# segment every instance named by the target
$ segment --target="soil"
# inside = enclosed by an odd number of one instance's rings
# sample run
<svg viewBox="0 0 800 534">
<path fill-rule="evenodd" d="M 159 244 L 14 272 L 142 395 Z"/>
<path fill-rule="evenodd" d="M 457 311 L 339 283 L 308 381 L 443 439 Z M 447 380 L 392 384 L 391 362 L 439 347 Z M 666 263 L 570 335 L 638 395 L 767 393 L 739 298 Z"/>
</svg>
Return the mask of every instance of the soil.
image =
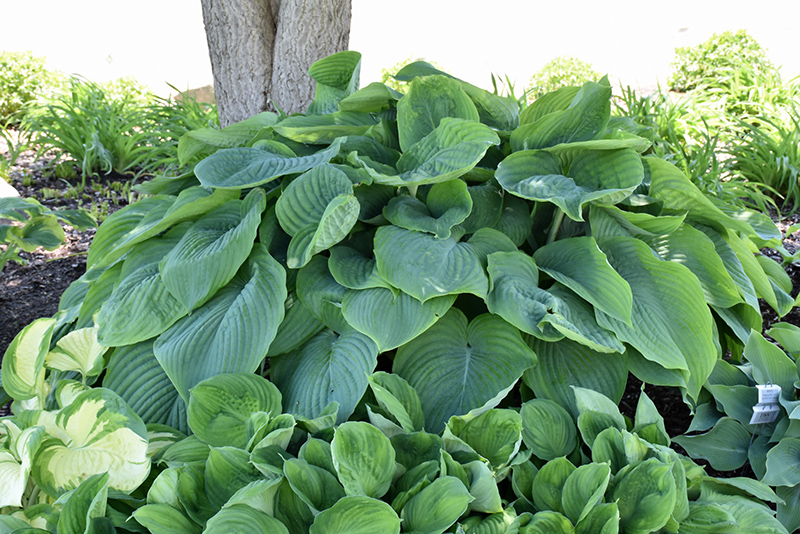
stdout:
<svg viewBox="0 0 800 534">
<path fill-rule="evenodd" d="M 24 265 L 9 263 L 0 274 L 0 355 L 4 354 L 7 347 L 21 329 L 37 318 L 51 316 L 57 312 L 60 296 L 70 283 L 82 275 L 86 269 L 86 255 L 96 229 L 80 232 L 66 225 L 66 242 L 59 248 L 50 252 L 41 250 L 20 254 L 28 263 Z M 77 199 L 44 198 L 41 191 L 49 189 L 58 191 L 61 198 L 80 178 L 69 182 L 55 178 L 52 173 L 53 155 L 48 154 L 38 157 L 32 152 L 23 152 L 11 169 L 12 184 L 23 197 L 33 197 L 49 208 L 70 208 L 83 207 L 90 210 L 92 204 L 107 206 L 109 214 L 127 205 L 128 199 L 113 192 L 113 188 L 100 188 L 87 185 Z M 647 384 L 644 391 L 656 404 L 665 421 L 666 430 L 670 436 L 682 435 L 689 427 L 691 415 L 678 390 L 674 388 L 654 386 Z M 633 418 L 642 383 L 631 375 L 620 406 L 622 413 Z M 800 308 L 796 308 L 780 319 L 766 304 L 762 303 L 763 326 L 766 331 L 774 322 L 783 321 L 800 326 Z M 793 298 L 800 290 L 800 264 L 791 264 L 786 269 L 793 283 Z M 96 178 L 94 181 L 107 186 L 116 182 L 125 183 L 131 180 L 130 176 L 113 174 Z M 784 246 L 791 254 L 800 247 L 800 231 L 784 237 Z M 717 476 L 753 476 L 748 463 L 744 468 L 731 472 L 719 473 L 708 467 L 708 473 Z M 789 226 L 800 223 L 800 214 L 780 221 L 778 226 L 784 236 Z M 781 259 L 777 251 L 763 250 L 764 254 L 777 261 Z M 0 154 L 4 153 L 5 145 L 0 140 Z"/>
</svg>

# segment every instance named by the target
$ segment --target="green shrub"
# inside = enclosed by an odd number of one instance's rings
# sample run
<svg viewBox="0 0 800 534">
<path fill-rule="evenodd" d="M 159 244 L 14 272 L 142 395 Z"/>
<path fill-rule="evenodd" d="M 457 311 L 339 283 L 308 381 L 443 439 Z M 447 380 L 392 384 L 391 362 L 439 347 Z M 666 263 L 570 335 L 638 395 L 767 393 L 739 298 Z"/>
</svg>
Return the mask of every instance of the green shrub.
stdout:
<svg viewBox="0 0 800 534">
<path fill-rule="evenodd" d="M 19 112 L 25 107 L 35 102 L 38 98 L 51 94 L 57 84 L 58 77 L 46 68 L 44 58 L 36 57 L 29 52 L 16 52 L 2 51 L 0 55 L 0 126 L 5 124 L 18 125 L 23 116 Z"/>
<path fill-rule="evenodd" d="M 706 41 L 696 46 L 678 48 L 672 64 L 673 72 L 669 80 L 670 91 L 687 92 L 704 85 L 715 87 L 730 87 L 740 73 L 745 73 L 750 79 L 758 79 L 775 71 L 775 68 L 769 60 L 765 50 L 744 30 L 716 33 Z"/>
<path fill-rule="evenodd" d="M 213 532 L 227 519 L 244 516 L 281 532 L 278 520 L 296 532 L 354 532 L 361 516 L 385 520 L 385 533 L 399 531 L 444 532 L 469 510 L 464 526 L 517 523 L 524 532 L 623 531 L 677 530 L 683 522 L 712 515 L 713 522 L 785 533 L 758 499 L 773 499 L 771 491 L 752 481 L 726 492 L 671 450 L 655 409 L 644 400 L 632 435 L 618 408 L 630 371 L 644 382 L 679 387 L 688 405 L 698 405 L 723 350 L 735 354 L 761 324 L 759 297 L 783 316 L 795 305 L 781 277 L 753 255 L 754 241 L 780 237 L 772 221 L 757 212 L 725 212 L 705 196 L 678 168 L 660 158 L 641 156 L 651 145 L 627 119 L 611 117 L 611 88 L 606 79 L 545 94 L 529 107 L 440 73 L 424 62 L 407 65 L 397 75 L 411 82 L 404 96 L 377 82 L 355 91 L 360 54 L 345 51 L 317 62 L 311 72 L 323 73 L 310 114 L 285 117 L 266 112 L 224 129 L 196 129 L 180 139 L 178 157 L 192 172 L 147 183 L 149 197 L 112 214 L 99 228 L 87 257 L 87 272 L 63 294 L 57 317 L 34 323 L 17 337 L 4 358 L 2 382 L 20 422 L 8 435 L 38 434 L 39 442 L 12 438 L 5 459 L 17 466 L 17 489 L 28 481 L 17 451 L 30 451 L 33 485 L 47 503 L 78 486 L 69 503 L 79 516 L 109 493 L 108 520 L 120 527 L 129 516 L 157 532 L 158 525 Z M 140 467 L 147 433 L 155 461 L 151 478 Z M 108 451 L 107 463 L 90 464 L 75 448 Z M 126 501 L 118 493 L 144 481 L 153 484 Z M 119 451 L 102 449 L 118 431 Z M 114 482 L 109 464 L 127 467 Z M 77 420 L 98 432 L 80 433 Z M 103 417 L 96 425 L 86 404 Z"/>
<path fill-rule="evenodd" d="M 532 76 L 529 83 L 528 98 L 531 102 L 547 93 L 564 87 L 581 85 L 586 82 L 599 80 L 602 75 L 593 69 L 591 64 L 577 58 L 565 56 L 561 56 L 550 61 Z"/>
</svg>

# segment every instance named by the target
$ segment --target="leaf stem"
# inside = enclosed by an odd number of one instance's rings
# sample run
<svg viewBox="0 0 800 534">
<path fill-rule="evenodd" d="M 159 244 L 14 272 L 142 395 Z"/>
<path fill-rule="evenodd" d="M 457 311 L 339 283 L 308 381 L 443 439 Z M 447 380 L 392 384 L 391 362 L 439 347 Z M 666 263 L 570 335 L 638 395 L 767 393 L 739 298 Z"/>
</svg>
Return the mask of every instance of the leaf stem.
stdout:
<svg viewBox="0 0 800 534">
<path fill-rule="evenodd" d="M 546 244 L 549 244 L 556 240 L 559 231 L 565 214 L 563 210 L 559 208 L 556 208 L 553 221 L 551 225 Z"/>
<path fill-rule="evenodd" d="M 412 185 L 410 185 L 406 186 L 408 190 L 410 195 L 415 198 L 416 198 L 418 187 L 417 183 Z"/>
</svg>

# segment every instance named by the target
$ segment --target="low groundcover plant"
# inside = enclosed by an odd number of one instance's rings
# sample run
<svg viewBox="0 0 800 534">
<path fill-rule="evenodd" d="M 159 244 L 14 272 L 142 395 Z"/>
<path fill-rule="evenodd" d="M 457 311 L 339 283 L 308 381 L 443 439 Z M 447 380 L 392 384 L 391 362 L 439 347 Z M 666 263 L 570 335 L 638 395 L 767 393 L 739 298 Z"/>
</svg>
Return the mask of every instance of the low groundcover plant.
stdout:
<svg viewBox="0 0 800 534">
<path fill-rule="evenodd" d="M 66 290 L 56 317 L 35 321 L 19 334 L 5 355 L 1 379 L 15 415 L 4 420 L 4 505 L 18 507 L 0 525 L 60 531 L 246 532 L 256 523 L 261 530 L 293 533 L 370 532 L 788 532 L 766 504 L 782 502 L 769 487 L 751 479 L 709 479 L 695 463 L 671 450 L 659 414 L 643 394 L 634 426 L 617 411 L 630 372 L 646 383 L 677 387 L 692 408 L 705 400 L 703 389 L 725 351 L 738 356 L 760 324 L 759 298 L 783 316 L 795 305 L 784 279 L 758 255 L 758 245 L 780 236 L 768 217 L 752 211 L 727 212 L 708 199 L 677 167 L 657 157 L 641 157 L 651 144 L 628 119 L 611 117 L 611 88 L 606 79 L 548 93 L 523 110 L 516 100 L 482 90 L 417 61 L 395 75 L 410 82 L 405 96 L 377 82 L 358 90 L 360 53 L 343 51 L 311 66 L 318 90 L 307 114 L 285 117 L 266 112 L 223 129 L 202 128 L 184 135 L 177 149 L 187 174 L 154 179 L 143 187 L 151 196 L 120 210 L 101 224 L 88 254 L 86 274 Z"/>
</svg>

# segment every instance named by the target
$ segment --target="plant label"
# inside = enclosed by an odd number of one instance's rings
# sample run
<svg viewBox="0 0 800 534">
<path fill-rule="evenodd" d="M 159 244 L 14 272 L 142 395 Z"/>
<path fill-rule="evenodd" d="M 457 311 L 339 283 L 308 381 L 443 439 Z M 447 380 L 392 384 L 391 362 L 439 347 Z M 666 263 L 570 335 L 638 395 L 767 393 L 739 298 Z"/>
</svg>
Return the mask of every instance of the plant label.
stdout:
<svg viewBox="0 0 800 534">
<path fill-rule="evenodd" d="M 755 385 L 758 389 L 758 404 L 778 404 L 778 401 L 781 390 L 780 386 L 772 384 L 768 384 L 766 385 Z"/>
<path fill-rule="evenodd" d="M 753 407 L 753 416 L 751 417 L 750 424 L 752 425 L 765 424 L 773 422 L 777 419 L 780 408 L 775 404 L 764 405 L 758 404 Z"/>
</svg>

